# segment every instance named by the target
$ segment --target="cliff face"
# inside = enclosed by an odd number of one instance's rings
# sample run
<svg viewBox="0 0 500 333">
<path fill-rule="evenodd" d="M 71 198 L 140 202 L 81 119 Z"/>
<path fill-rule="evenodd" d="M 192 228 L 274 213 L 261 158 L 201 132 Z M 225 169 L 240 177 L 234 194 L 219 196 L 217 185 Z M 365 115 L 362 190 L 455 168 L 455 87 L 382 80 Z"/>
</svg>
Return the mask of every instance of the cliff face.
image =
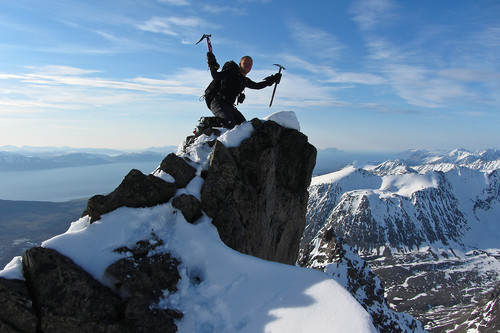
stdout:
<svg viewBox="0 0 500 333">
<path fill-rule="evenodd" d="M 303 232 L 308 194 L 307 190 L 316 158 L 316 149 L 307 142 L 307 137 L 296 130 L 283 127 L 271 121 L 253 119 L 251 134 L 236 147 L 227 147 L 214 137 L 197 148 L 206 151 L 210 157 L 208 163 L 189 153 L 190 147 L 185 145 L 184 152 L 167 156 L 156 171 L 149 175 L 133 169 L 111 194 L 91 197 L 81 220 L 71 227 L 83 231 L 94 223 L 99 227 L 103 225 L 106 215 L 123 207 L 135 208 L 165 206 L 165 211 L 175 216 L 179 211 L 187 222 L 195 223 L 202 218 L 210 217 L 224 243 L 237 251 L 264 259 L 293 265 L 297 259 L 300 238 Z M 135 243 L 103 245 L 116 259 L 106 267 L 102 276 L 93 276 L 71 259 L 51 248 L 39 247 L 28 250 L 22 258 L 23 280 L 0 278 L 0 331 L 13 332 L 61 331 L 96 332 L 173 332 L 177 330 L 176 321 L 185 315 L 170 307 L 165 295 L 176 294 L 180 280 L 188 278 L 185 284 L 197 286 L 205 277 L 195 269 L 187 277 L 178 269 L 184 264 L 177 254 L 166 251 L 168 244 L 151 229 Z M 86 244 L 90 249 L 104 244 Z M 166 235 L 165 225 L 157 225 Z M 160 300 L 167 306 L 158 307 Z"/>
<path fill-rule="evenodd" d="M 296 130 L 285 128 L 273 122 L 253 121 L 254 131 L 250 138 L 242 142 L 239 147 L 227 148 L 218 141 L 214 146 L 210 164 L 202 190 L 202 209 L 212 218 L 222 240 L 229 246 L 237 251 L 264 259 L 293 265 L 297 259 L 299 242 L 304 228 L 308 194 L 307 190 L 316 158 L 316 149 L 307 142 L 307 137 Z"/>
</svg>

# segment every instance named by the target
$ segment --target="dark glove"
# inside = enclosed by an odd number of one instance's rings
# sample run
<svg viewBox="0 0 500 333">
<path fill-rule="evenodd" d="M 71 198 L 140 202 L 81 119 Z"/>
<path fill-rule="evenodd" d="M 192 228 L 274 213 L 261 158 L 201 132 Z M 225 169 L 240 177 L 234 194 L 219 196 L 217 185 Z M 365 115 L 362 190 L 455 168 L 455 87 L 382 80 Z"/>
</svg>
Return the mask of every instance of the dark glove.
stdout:
<svg viewBox="0 0 500 333">
<path fill-rule="evenodd" d="M 279 84 L 281 79 L 282 75 L 281 73 L 277 73 L 275 74 L 274 74 L 265 78 L 264 81 L 267 82 L 268 86 L 270 86 L 274 84 L 275 83 Z"/>
<path fill-rule="evenodd" d="M 246 97 L 244 93 L 243 92 L 239 94 L 237 98 L 237 102 L 239 102 L 236 104 L 242 104 L 244 102 L 245 98 Z"/>
<path fill-rule="evenodd" d="M 207 62 L 209 67 L 218 70 L 220 67 L 221 66 L 217 63 L 215 55 L 211 52 L 207 52 Z"/>
</svg>

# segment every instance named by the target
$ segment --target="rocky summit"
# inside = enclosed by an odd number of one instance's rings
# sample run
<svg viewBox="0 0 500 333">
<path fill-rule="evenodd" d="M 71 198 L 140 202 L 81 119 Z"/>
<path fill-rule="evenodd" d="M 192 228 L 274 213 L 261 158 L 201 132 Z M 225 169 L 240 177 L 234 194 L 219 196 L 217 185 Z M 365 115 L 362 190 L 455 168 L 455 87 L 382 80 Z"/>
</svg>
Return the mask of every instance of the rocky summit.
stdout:
<svg viewBox="0 0 500 333">
<path fill-rule="evenodd" d="M 292 265 L 297 261 L 299 244 L 305 222 L 309 185 L 316 158 L 316 149 L 308 143 L 307 137 L 295 129 L 287 128 L 274 122 L 255 119 L 251 121 L 251 134 L 235 147 L 227 147 L 213 134 L 201 145 L 185 145 L 178 154 L 169 154 L 152 174 L 146 175 L 137 170 L 131 170 L 116 189 L 107 195 L 97 195 L 89 199 L 87 208 L 80 220 L 72 224 L 66 235 L 85 233 L 88 228 L 105 228 L 112 212 L 118 221 L 133 220 L 128 208 L 159 207 L 168 203 L 173 208 L 165 208 L 174 216 L 179 212 L 188 223 L 195 223 L 204 217 L 210 217 L 223 242 L 236 251 L 264 259 Z M 22 276 L 16 279 L 0 278 L 0 332 L 176 332 L 178 324 L 186 314 L 179 311 L 169 297 L 175 298 L 181 283 L 196 287 L 206 279 L 201 270 L 190 269 L 188 275 L 179 267 L 184 267 L 180 254 L 163 251 L 168 241 L 158 236 L 154 228 L 144 231 L 146 236 L 134 242 L 106 244 L 96 243 L 79 245 L 71 240 L 74 249 L 80 246 L 90 251 L 103 246 L 112 258 L 102 269 L 104 273 L 94 273 L 92 259 L 84 257 L 79 264 L 69 258 L 72 247 L 67 247 L 67 255 L 52 249 L 65 237 L 57 237 L 27 251 L 22 258 Z M 200 195 L 193 195 L 196 187 L 201 185 Z M 198 158 L 200 153 L 210 157 L 205 160 Z M 132 214 L 146 214 L 139 210 Z M 72 257 L 82 257 L 80 252 Z"/>
<path fill-rule="evenodd" d="M 228 149 L 219 142 L 215 142 L 210 163 L 202 189 L 202 209 L 212 218 L 222 240 L 229 246 L 237 251 L 264 259 L 293 265 L 297 260 L 298 246 L 304 227 L 308 196 L 307 189 L 309 185 L 316 158 L 316 149 L 308 143 L 306 136 L 292 129 L 285 128 L 273 122 L 252 121 L 255 133 L 238 147 Z"/>
</svg>

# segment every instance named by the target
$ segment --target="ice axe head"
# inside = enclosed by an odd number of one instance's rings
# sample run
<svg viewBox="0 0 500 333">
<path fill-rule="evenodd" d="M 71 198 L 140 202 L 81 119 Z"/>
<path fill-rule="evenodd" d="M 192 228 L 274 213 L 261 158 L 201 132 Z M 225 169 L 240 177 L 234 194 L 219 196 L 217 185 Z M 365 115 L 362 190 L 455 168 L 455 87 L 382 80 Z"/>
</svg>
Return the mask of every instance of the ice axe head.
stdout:
<svg viewBox="0 0 500 333">
<path fill-rule="evenodd" d="M 198 44 L 204 40 L 205 38 L 207 41 L 208 51 L 211 52 L 212 52 L 212 48 L 210 40 L 211 34 L 204 34 L 196 44 Z"/>
<path fill-rule="evenodd" d="M 287 69 L 282 66 L 283 65 L 278 64 L 274 64 L 274 65 L 279 67 L 279 72 L 277 73 L 281 73 L 282 68 L 284 70 L 285 70 Z"/>
</svg>

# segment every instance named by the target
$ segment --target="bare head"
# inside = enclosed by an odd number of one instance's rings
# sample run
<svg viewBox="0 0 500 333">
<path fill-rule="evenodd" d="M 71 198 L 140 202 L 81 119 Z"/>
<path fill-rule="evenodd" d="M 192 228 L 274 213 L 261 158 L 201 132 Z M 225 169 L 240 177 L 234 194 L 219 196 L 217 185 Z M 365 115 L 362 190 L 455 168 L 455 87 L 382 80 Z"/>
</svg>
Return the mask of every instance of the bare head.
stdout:
<svg viewBox="0 0 500 333">
<path fill-rule="evenodd" d="M 249 73 L 252 68 L 253 62 L 252 58 L 249 56 L 245 56 L 241 58 L 239 65 L 241 74 L 242 74 L 245 76 Z"/>
</svg>

